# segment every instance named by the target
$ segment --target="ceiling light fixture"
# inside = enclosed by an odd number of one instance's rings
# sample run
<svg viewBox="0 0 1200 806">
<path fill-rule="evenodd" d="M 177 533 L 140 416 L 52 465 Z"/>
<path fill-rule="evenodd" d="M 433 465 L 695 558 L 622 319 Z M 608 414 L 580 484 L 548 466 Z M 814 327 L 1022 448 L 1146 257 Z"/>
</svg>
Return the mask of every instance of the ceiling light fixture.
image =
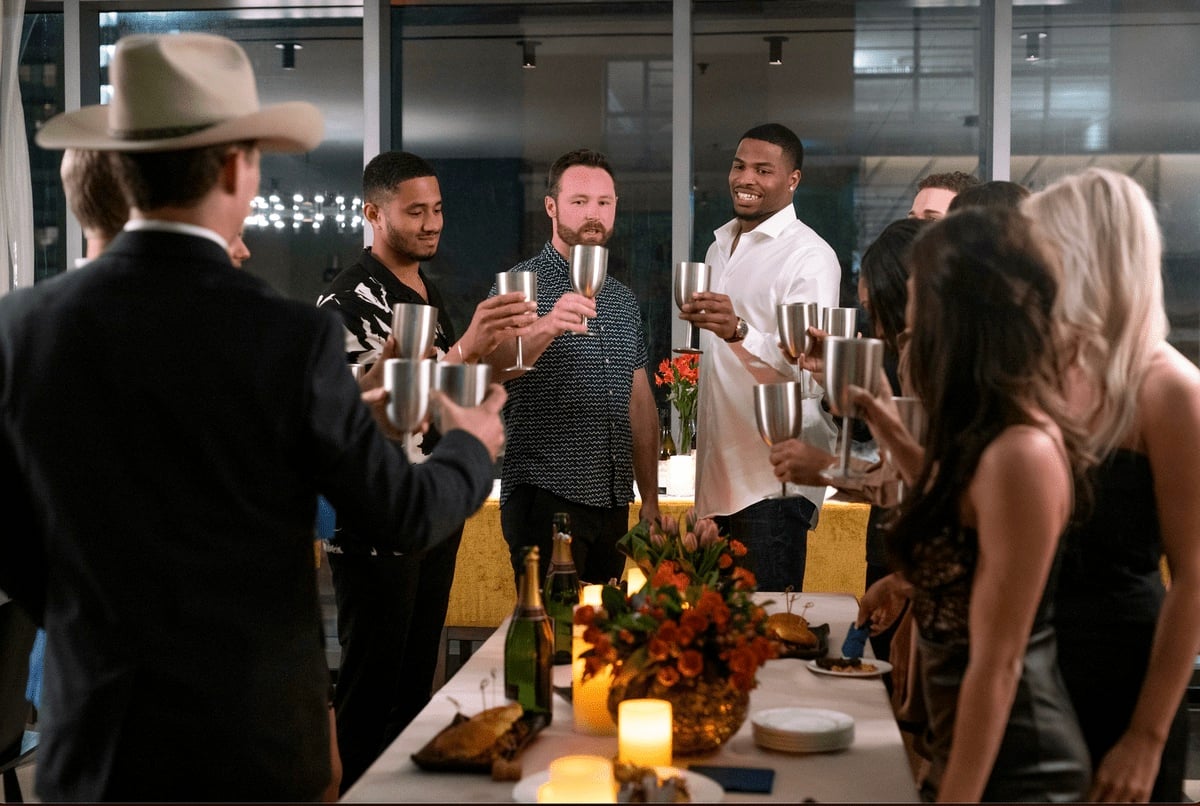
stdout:
<svg viewBox="0 0 1200 806">
<path fill-rule="evenodd" d="M 1026 48 L 1025 62 L 1034 63 L 1040 61 L 1041 57 L 1041 41 L 1047 37 L 1046 32 L 1028 32 L 1020 35 L 1020 39 L 1024 40 L 1026 44 Z"/>
<path fill-rule="evenodd" d="M 782 36 L 766 36 L 763 40 L 769 43 L 769 54 L 768 63 L 771 65 L 780 65 L 783 63 L 782 54 L 782 43 L 788 41 L 788 37 Z"/>
<path fill-rule="evenodd" d="M 536 46 L 540 45 L 541 41 L 531 40 L 518 40 L 517 43 L 522 49 L 523 53 L 522 60 L 522 67 L 525 69 L 535 69 L 537 66 L 536 53 Z"/>
<path fill-rule="evenodd" d="M 295 69 L 295 57 L 296 51 L 304 49 L 302 45 L 296 42 L 280 42 L 275 44 L 275 47 L 281 51 L 281 65 L 283 69 L 288 70 Z"/>
</svg>

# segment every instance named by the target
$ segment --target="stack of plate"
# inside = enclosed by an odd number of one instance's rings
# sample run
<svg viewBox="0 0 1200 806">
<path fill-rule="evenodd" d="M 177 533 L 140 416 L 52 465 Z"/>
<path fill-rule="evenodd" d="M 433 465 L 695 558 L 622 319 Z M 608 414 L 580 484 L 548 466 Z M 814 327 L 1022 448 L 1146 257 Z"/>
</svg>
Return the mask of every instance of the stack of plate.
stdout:
<svg viewBox="0 0 1200 806">
<path fill-rule="evenodd" d="M 854 739 L 854 719 L 843 712 L 823 709 L 796 707 L 783 707 L 756 712 L 751 717 L 755 742 L 763 748 L 785 752 L 800 753 L 811 753 L 837 751 L 850 746 Z"/>
</svg>

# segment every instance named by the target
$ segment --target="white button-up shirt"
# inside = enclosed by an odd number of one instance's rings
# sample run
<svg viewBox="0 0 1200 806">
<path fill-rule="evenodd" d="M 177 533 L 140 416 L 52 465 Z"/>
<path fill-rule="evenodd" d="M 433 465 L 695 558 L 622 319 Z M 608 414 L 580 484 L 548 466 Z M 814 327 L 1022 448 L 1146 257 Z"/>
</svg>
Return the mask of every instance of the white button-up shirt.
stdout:
<svg viewBox="0 0 1200 806">
<path fill-rule="evenodd" d="M 736 250 L 731 251 L 739 224 L 735 218 L 714 232 L 715 241 L 706 254 L 706 262 L 712 266 L 710 290 L 730 296 L 735 313 L 747 322 L 750 330 L 742 343 L 747 351 L 781 374 L 779 381 L 797 379 L 796 370 L 780 351 L 776 307 L 779 303 L 814 302 L 823 307 L 838 307 L 841 269 L 834 250 L 808 226 L 798 220 L 791 203 L 738 239 Z M 753 387 L 757 382 L 728 344 L 708 330 L 702 330 L 698 404 L 697 509 L 702 516 L 732 514 L 780 491 L 769 458 L 769 449 L 759 434 L 754 414 Z M 821 408 L 819 400 L 804 400 L 803 441 L 832 452 L 837 434 L 832 417 Z M 824 501 L 825 487 L 799 487 L 798 491 L 819 508 Z"/>
</svg>

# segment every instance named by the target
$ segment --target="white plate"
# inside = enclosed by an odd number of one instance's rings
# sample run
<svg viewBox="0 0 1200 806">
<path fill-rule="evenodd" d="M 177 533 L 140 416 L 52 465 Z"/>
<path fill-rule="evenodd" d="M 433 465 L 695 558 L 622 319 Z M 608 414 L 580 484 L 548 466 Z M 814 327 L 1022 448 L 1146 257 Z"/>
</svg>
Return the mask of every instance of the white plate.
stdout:
<svg viewBox="0 0 1200 806">
<path fill-rule="evenodd" d="M 878 677 L 891 671 L 893 666 L 888 662 L 874 659 L 863 659 L 864 663 L 872 665 L 876 668 L 871 671 L 837 671 L 820 667 L 814 659 L 807 664 L 808 669 L 816 674 L 843 677 L 869 678 Z"/>
<path fill-rule="evenodd" d="M 681 768 L 660 766 L 655 768 L 661 779 L 677 775 L 683 777 L 689 790 L 691 802 L 697 803 L 704 802 L 712 803 L 723 801 L 724 790 L 717 782 L 705 776 Z M 549 780 L 549 769 L 528 775 L 523 778 L 514 786 L 512 794 L 513 800 L 519 803 L 537 803 L 537 789 Z"/>
</svg>

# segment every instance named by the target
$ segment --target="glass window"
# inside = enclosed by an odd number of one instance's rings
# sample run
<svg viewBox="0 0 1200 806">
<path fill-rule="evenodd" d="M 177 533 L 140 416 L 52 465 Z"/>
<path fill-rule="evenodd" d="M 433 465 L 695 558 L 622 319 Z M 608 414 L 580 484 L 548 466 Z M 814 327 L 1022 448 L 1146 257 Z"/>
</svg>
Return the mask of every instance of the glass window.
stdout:
<svg viewBox="0 0 1200 806">
<path fill-rule="evenodd" d="M 65 99 L 63 76 L 63 15 L 59 13 L 27 13 L 24 18 L 19 58 L 18 77 L 28 142 L 33 202 L 35 282 L 62 272 L 65 268 L 66 205 L 59 174 L 61 152 L 44 150 L 35 144 L 34 136 L 43 123 L 64 109 Z"/>
<path fill-rule="evenodd" d="M 117 39 L 128 34 L 197 31 L 217 33 L 233 38 L 245 49 L 255 69 L 260 105 L 302 100 L 317 104 L 325 118 L 325 138 L 318 148 L 306 154 L 264 154 L 261 162 L 262 194 L 254 211 L 249 211 L 244 239 L 251 253 L 244 268 L 262 277 L 285 295 L 312 303 L 341 265 L 355 257 L 362 243 L 361 220 L 355 221 L 354 199 L 360 195 L 364 121 L 363 104 L 361 8 L 305 8 L 302 14 L 291 9 L 261 9 L 217 11 L 107 12 L 100 15 L 101 95 L 106 93 L 107 60 Z"/>
<path fill-rule="evenodd" d="M 619 200 L 614 234 L 610 244 L 609 273 L 632 288 L 640 303 L 653 363 L 670 355 L 671 263 L 670 155 L 671 151 L 671 2 L 534 3 L 460 4 L 407 3 L 393 8 L 394 108 L 400 109 L 399 147 L 431 160 L 438 171 L 445 207 L 445 224 L 438 255 L 428 265 L 459 330 L 465 329 L 477 304 L 486 297 L 496 274 L 536 254 L 551 235 L 544 204 L 546 173 L 559 155 L 582 146 L 605 152 L 614 168 Z M 523 67 L 530 48 L 535 66 Z"/>
<path fill-rule="evenodd" d="M 1069 5 L 1013 9 L 1013 137 L 1012 178 L 1035 189 L 1088 166 L 1108 167 L 1140 181 L 1156 207 L 1164 235 L 1164 275 L 1172 343 L 1193 361 L 1200 362 L 1200 193 L 1200 83 L 1200 51 L 1194 46 L 1200 36 L 1200 12 L 1194 5 L 1163 0 L 1138 5 L 1138 10 L 1116 9 L 1110 3 L 1087 0 Z"/>
</svg>

